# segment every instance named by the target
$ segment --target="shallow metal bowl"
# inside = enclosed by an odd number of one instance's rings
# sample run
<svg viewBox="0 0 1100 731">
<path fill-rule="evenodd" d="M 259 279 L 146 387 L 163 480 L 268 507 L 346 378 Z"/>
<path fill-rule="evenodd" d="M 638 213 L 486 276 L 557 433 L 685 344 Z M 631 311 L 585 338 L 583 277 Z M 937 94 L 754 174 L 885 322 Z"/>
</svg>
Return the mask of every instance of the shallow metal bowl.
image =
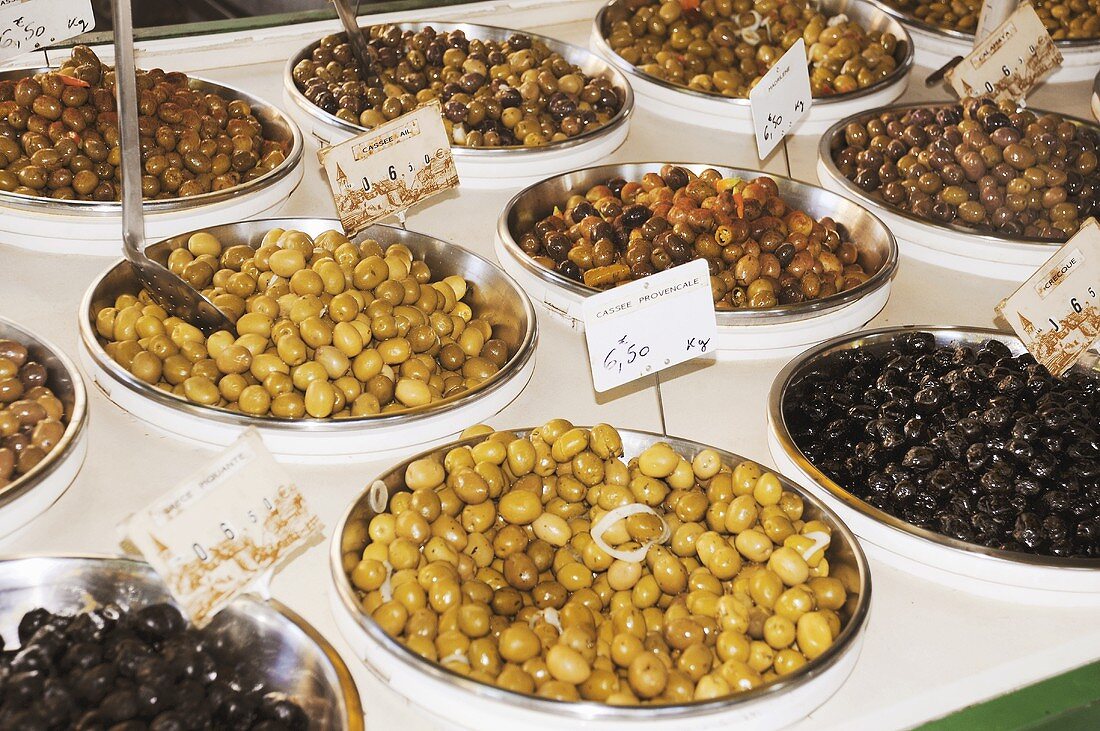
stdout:
<svg viewBox="0 0 1100 731">
<path fill-rule="evenodd" d="M 192 209 L 200 206 L 229 200 L 267 188 L 288 176 L 302 160 L 303 138 L 296 124 L 279 109 L 267 102 L 244 91 L 223 84 L 189 76 L 189 89 L 206 93 L 216 93 L 228 100 L 242 100 L 248 103 L 263 128 L 265 138 L 283 143 L 286 148 L 285 160 L 278 166 L 255 179 L 227 189 L 183 198 L 145 200 L 143 207 L 146 215 Z M 105 202 L 77 200 L 59 200 L 0 191 L 0 205 L 25 210 L 73 215 L 121 216 L 121 203 L 116 201 Z M 0 80 L 17 80 L 31 75 L 57 70 L 51 66 L 0 71 Z"/>
<path fill-rule="evenodd" d="M 345 664 L 331 645 L 307 622 L 276 600 L 263 601 L 245 594 L 217 615 L 204 631 L 223 640 L 230 651 L 249 658 L 270 690 L 282 692 L 304 709 L 316 731 L 363 731 L 363 711 L 356 686 Z M 24 614 L 40 606 L 54 613 L 74 614 L 111 603 L 132 611 L 153 604 L 173 601 L 166 587 L 147 563 L 124 558 L 82 555 L 16 557 L 0 560 L 0 632 L 10 648 L 18 642 L 17 627 Z"/>
<path fill-rule="evenodd" d="M 191 403 L 136 378 L 108 355 L 95 328 L 95 314 L 104 307 L 112 306 L 118 294 L 135 294 L 141 289 L 128 263 L 120 261 L 93 282 L 81 304 L 79 323 L 81 339 L 93 361 L 131 391 L 178 412 L 241 427 L 256 426 L 287 433 L 352 431 L 370 425 L 410 426 L 470 402 L 501 387 L 532 358 L 537 340 L 537 324 L 530 300 L 507 275 L 485 259 L 461 247 L 422 234 L 384 225 L 373 225 L 351 240 L 358 242 L 372 237 L 384 247 L 393 244 L 405 244 L 416 259 L 424 259 L 436 280 L 452 274 L 462 276 L 471 285 L 466 301 L 476 315 L 487 319 L 493 327 L 494 336 L 508 344 L 511 357 L 499 371 L 474 388 L 427 405 L 398 412 L 342 419 L 286 419 L 270 416 L 249 416 L 222 408 Z M 314 237 L 328 230 L 340 230 L 339 220 L 319 218 L 271 218 L 205 228 L 226 246 L 245 244 L 258 249 L 265 234 L 273 228 L 295 229 Z M 145 252 L 164 265 L 171 251 L 185 246 L 193 231 L 152 244 Z"/>
<path fill-rule="evenodd" d="M 848 93 L 814 98 L 812 107 L 852 101 L 875 93 L 884 88 L 892 85 L 907 76 L 913 64 L 913 43 L 907 29 L 896 18 L 868 0 L 821 0 L 818 4 L 822 11 L 832 16 L 843 13 L 856 22 L 866 31 L 890 32 L 898 41 L 895 57 L 898 66 L 886 77 L 865 88 Z M 693 89 L 658 78 L 642 71 L 615 52 L 607 42 L 612 22 L 625 13 L 627 18 L 631 14 L 623 8 L 627 0 L 612 0 L 597 13 L 593 28 L 593 42 L 598 45 L 600 53 L 613 60 L 614 65 L 630 77 L 640 79 L 681 93 L 708 100 L 724 102 L 746 108 L 750 103 L 747 97 L 726 97 L 720 94 Z"/>
<path fill-rule="evenodd" d="M 880 0 L 868 0 L 884 12 L 906 25 L 945 39 L 965 44 L 967 52 L 974 42 L 974 34 L 931 24 L 906 11 L 900 9 Z M 1055 44 L 1061 49 L 1080 49 L 1095 45 L 1100 44 L 1100 37 L 1088 39 L 1070 39 L 1056 40 Z"/>
<path fill-rule="evenodd" d="M 990 339 L 1004 343 L 1015 355 L 1027 351 L 1020 340 L 1011 334 L 992 329 L 949 326 L 909 326 L 905 327 L 876 329 L 835 338 L 807 351 L 789 363 L 774 380 L 769 399 L 769 417 L 772 428 L 785 455 L 817 484 L 845 506 L 873 520 L 913 537 L 929 541 L 940 546 L 972 554 L 978 554 L 1032 566 L 1100 570 L 1100 559 L 1055 557 L 992 548 L 959 540 L 915 526 L 871 505 L 843 488 L 812 463 L 795 442 L 788 429 L 784 415 L 784 408 L 789 390 L 798 380 L 816 369 L 824 358 L 843 350 L 866 349 L 872 352 L 880 352 L 889 348 L 899 335 L 909 332 L 931 332 L 935 337 L 937 345 L 966 345 L 977 346 Z M 1077 367 L 1096 371 L 1100 366 L 1100 356 L 1088 352 Z"/>
<path fill-rule="evenodd" d="M 591 77 L 610 77 L 623 102 L 619 111 L 603 126 L 583 133 L 575 137 L 537 147 L 511 146 L 478 148 L 452 145 L 452 154 L 460 160 L 464 158 L 491 160 L 496 157 L 513 159 L 518 155 L 569 149 L 607 135 L 626 124 L 634 108 L 634 94 L 624 74 L 594 54 L 583 48 L 531 32 L 480 24 L 435 22 L 382 23 L 406 31 L 417 32 L 429 27 L 441 32 L 462 31 L 468 39 L 503 42 L 516 33 L 521 33 L 541 42 Z M 308 100 L 297 86 L 292 75 L 294 67 L 301 61 L 310 58 L 313 51 L 321 44 L 317 40 L 290 57 L 284 71 L 284 89 L 302 111 L 347 135 L 358 135 L 368 130 L 364 127 L 350 123 L 321 109 Z M 371 26 L 362 26 L 366 31 Z"/>
<path fill-rule="evenodd" d="M 764 172 L 714 165 L 687 163 L 641 162 L 592 167 L 552 177 L 523 190 L 510 201 L 498 220 L 497 234 L 505 248 L 524 269 L 550 285 L 563 289 L 575 297 L 586 297 L 601 291 L 542 266 L 519 247 L 518 240 L 539 221 L 564 204 L 572 194 L 582 195 L 593 186 L 617 177 L 638 182 L 647 173 L 658 173 L 664 164 L 673 164 L 698 174 L 710 167 L 725 176 L 750 180 L 768 176 L 777 182 L 780 196 L 789 204 L 805 211 L 815 218 L 833 217 L 860 251 L 858 261 L 871 275 L 868 280 L 849 290 L 815 300 L 760 309 L 745 309 L 716 312 L 718 326 L 761 325 L 802 320 L 839 309 L 888 285 L 896 273 L 898 262 L 898 246 L 889 229 L 875 216 L 857 204 L 819 187 Z"/>
<path fill-rule="evenodd" d="M 28 348 L 28 359 L 41 363 L 48 371 L 47 385 L 63 404 L 68 422 L 62 438 L 50 453 L 33 469 L 0 488 L 0 508 L 26 495 L 56 472 L 62 463 L 76 451 L 79 439 L 88 421 L 87 397 L 83 382 L 76 367 L 64 353 L 50 343 L 7 319 L 0 317 L 0 339 L 10 339 L 20 342 Z"/>
<path fill-rule="evenodd" d="M 372 644 L 379 646 L 390 657 L 414 670 L 453 685 L 480 699 L 499 701 L 517 707 L 552 714 L 561 721 L 642 720 L 687 718 L 693 715 L 749 706 L 758 700 L 771 699 L 809 683 L 832 667 L 860 637 L 865 628 L 871 596 L 871 579 L 866 559 L 853 534 L 831 509 L 817 498 L 780 475 L 783 489 L 799 494 L 805 503 L 804 518 L 824 521 L 833 528 L 832 541 L 826 552 L 833 576 L 845 572 L 858 581 L 858 592 L 850 593 L 848 603 L 839 611 L 845 624 L 833 645 L 822 655 L 788 676 L 750 691 L 712 700 L 663 705 L 613 706 L 591 701 L 558 701 L 510 691 L 465 677 L 419 656 L 387 633 L 363 611 L 345 570 L 345 559 L 358 558 L 369 543 L 367 525 L 375 513 L 370 504 L 370 487 L 352 504 L 334 531 L 330 551 L 330 565 L 337 595 L 335 599 L 354 619 L 356 625 Z M 745 460 L 740 456 L 696 442 L 650 432 L 620 429 L 625 459 L 634 457 L 656 442 L 665 442 L 689 458 L 704 449 L 715 449 L 726 464 L 734 465 Z M 405 473 L 409 463 L 432 455 L 440 460 L 453 448 L 482 442 L 483 436 L 453 442 L 414 456 L 366 484 L 373 486 L 378 479 L 386 485 L 389 496 L 406 491 Z M 527 436 L 532 429 L 507 430 L 519 437 Z"/>
<path fill-rule="evenodd" d="M 962 234 L 974 239 L 993 244 L 1015 243 L 1036 244 L 1051 247 L 1051 253 L 1065 242 L 1052 241 L 1035 237 L 1011 237 L 991 232 L 985 232 L 953 223 L 941 223 L 922 218 L 889 203 L 880 197 L 871 197 L 841 173 L 833 158 L 833 152 L 843 147 L 844 128 L 851 122 L 862 122 L 886 112 L 900 114 L 916 109 L 931 109 L 935 111 L 958 103 L 940 103 L 890 105 L 860 112 L 835 122 L 822 136 L 819 143 L 819 162 L 836 183 L 844 188 L 846 195 L 864 206 L 878 208 L 916 223 L 930 227 L 928 236 L 936 236 L 936 229 Z M 1037 115 L 1056 113 L 1063 119 L 1100 135 L 1100 126 L 1092 122 L 1057 112 L 1033 108 L 1026 109 Z"/>
</svg>

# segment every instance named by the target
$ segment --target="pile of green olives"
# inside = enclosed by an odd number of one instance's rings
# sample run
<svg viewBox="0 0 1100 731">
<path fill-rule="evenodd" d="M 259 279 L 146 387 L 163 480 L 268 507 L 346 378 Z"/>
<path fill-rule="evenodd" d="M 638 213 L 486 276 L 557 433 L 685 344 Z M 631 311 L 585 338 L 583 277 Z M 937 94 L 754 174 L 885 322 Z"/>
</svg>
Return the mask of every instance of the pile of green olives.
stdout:
<svg viewBox="0 0 1100 731">
<path fill-rule="evenodd" d="M 735 98 L 746 98 L 754 85 L 800 38 L 806 43 L 813 97 L 824 97 L 852 92 L 874 85 L 896 71 L 907 50 L 892 33 L 866 29 L 843 15 L 828 16 L 807 0 L 709 0 L 690 2 L 679 0 L 621 0 L 607 7 L 602 31 L 612 50 L 639 70 L 655 78 L 697 91 Z"/>
<path fill-rule="evenodd" d="M 1100 37 L 1100 0 L 1032 0 L 1033 7 L 1049 33 L 1054 40 L 1074 40 Z M 981 0 L 882 0 L 888 5 L 906 13 L 932 26 L 971 34 L 976 31 L 982 7 Z"/>
<path fill-rule="evenodd" d="M 344 566 L 364 613 L 420 657 L 477 681 L 519 693 L 560 700 L 585 700 L 617 705 L 676 704 L 719 698 L 757 688 L 795 673 L 830 649 L 848 622 L 860 589 L 857 569 L 830 550 L 833 526 L 805 516 L 803 499 L 773 474 L 748 461 L 730 465 L 712 448 L 685 455 L 659 441 L 627 460 L 619 432 L 605 423 L 584 429 L 556 418 L 524 436 L 477 427 L 464 434 L 483 437 L 407 464 L 404 491 L 393 493 L 382 511 L 346 525 L 342 540 Z"/>
<path fill-rule="evenodd" d="M 137 378 L 194 403 L 250 414 L 288 419 L 361 417 L 425 406 L 471 389 L 497 373 L 510 360 L 510 346 L 494 336 L 493 327 L 464 301 L 471 289 L 462 277 L 453 275 L 434 282 L 428 265 L 399 243 L 384 249 L 372 238 L 355 245 L 341 232 L 327 231 L 313 238 L 300 231 L 272 229 L 257 248 L 242 244 L 226 246 L 210 233 L 199 232 L 168 256 L 168 267 L 205 295 L 235 323 L 236 334 L 223 330 L 207 335 L 153 303 L 148 291 L 119 295 L 114 303 L 95 312 L 95 326 L 108 355 Z"/>
<path fill-rule="evenodd" d="M 765 175 L 749 181 L 724 177 L 717 170 L 707 169 L 698 175 L 683 167 L 669 164 L 635 182 L 615 177 L 558 203 L 556 210 L 518 237 L 518 246 L 543 266 L 591 287 L 606 289 L 701 257 L 709 263 L 715 308 L 721 311 L 748 308 L 766 308 L 821 298 L 857 287 L 875 273 L 863 270 L 857 246 L 831 217 L 818 220 L 782 198 L 775 180 Z"/>
<path fill-rule="evenodd" d="M 71 57 L 59 69 L 14 80 L 0 80 L 0 192 L 65 200 L 116 201 L 120 199 L 120 152 L 113 69 L 104 66 L 88 47 L 75 46 Z M 186 74 L 156 69 L 138 72 L 139 135 L 142 160 L 142 196 L 147 199 L 181 198 L 230 189 L 261 176 L 284 163 L 289 143 L 265 138 L 263 126 L 246 101 L 227 99 L 215 93 L 191 90 Z"/>
<path fill-rule="evenodd" d="M 438 99 L 451 144 L 464 147 L 536 147 L 573 138 L 605 126 L 622 109 L 626 90 L 616 89 L 609 77 L 591 76 L 548 47 L 543 40 L 518 32 L 503 42 L 468 38 L 462 30 L 438 31 L 429 26 L 415 32 L 388 24 L 364 29 L 369 36 L 370 69 L 363 71 L 343 34 L 326 36 L 291 72 L 296 86 L 311 103 L 347 122 L 370 129 L 409 112 L 424 103 Z"/>
</svg>

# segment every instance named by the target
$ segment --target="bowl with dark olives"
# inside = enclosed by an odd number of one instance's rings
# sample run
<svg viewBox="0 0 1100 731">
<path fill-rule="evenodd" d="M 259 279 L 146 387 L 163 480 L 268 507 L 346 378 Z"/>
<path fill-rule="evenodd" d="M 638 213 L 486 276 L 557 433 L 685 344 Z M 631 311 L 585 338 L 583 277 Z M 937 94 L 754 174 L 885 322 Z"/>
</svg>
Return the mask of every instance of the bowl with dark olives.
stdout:
<svg viewBox="0 0 1100 731">
<path fill-rule="evenodd" d="M 51 506 L 71 484 L 83 463 L 87 451 L 86 426 L 88 419 L 86 393 L 77 368 L 64 353 L 47 341 L 13 322 L 0 317 L 0 537 L 7 535 L 28 522 Z"/>
<path fill-rule="evenodd" d="M 462 182 L 485 188 L 525 182 L 603 159 L 626 140 L 634 95 L 623 74 L 587 50 L 536 34 L 486 25 L 433 23 L 379 24 L 363 29 L 371 56 L 369 73 L 363 73 L 343 33 L 326 36 L 289 58 L 284 79 L 284 95 L 302 123 L 324 144 L 334 144 L 390 121 L 433 99 L 441 102 L 444 125 Z"/>
<path fill-rule="evenodd" d="M 769 402 L 769 438 L 773 457 L 786 471 L 833 506 L 874 555 L 911 573 L 973 593 L 1037 604 L 1100 604 L 1100 440 L 1096 427 L 1100 410 L 1099 358 L 1092 353 L 1062 378 L 1055 378 L 1028 353 L 1018 338 L 996 330 L 914 326 L 870 331 L 834 339 L 793 360 L 775 379 Z"/>
<path fill-rule="evenodd" d="M 417 445 L 447 437 L 498 412 L 523 390 L 534 368 L 537 325 L 530 300 L 509 277 L 491 263 L 461 247 L 397 227 L 375 225 L 349 241 L 334 219 L 288 218 L 237 223 L 185 234 L 151 245 L 146 252 L 207 295 L 235 324 L 236 332 L 203 333 L 153 303 L 124 261 L 113 265 L 91 285 L 80 307 L 81 363 L 113 402 L 164 432 L 212 447 L 228 443 L 250 426 L 258 429 L 275 455 L 294 460 L 367 459 L 400 453 Z"/>
<path fill-rule="evenodd" d="M 583 722 L 586 728 L 621 731 L 639 728 L 667 731 L 693 725 L 780 729 L 811 712 L 843 684 L 858 656 L 871 600 L 869 568 L 854 537 L 827 506 L 780 475 L 732 453 L 687 440 L 609 426 L 577 427 L 562 418 L 536 428 L 497 432 L 478 426 L 460 440 L 410 458 L 377 478 L 350 507 L 334 533 L 331 549 L 334 615 L 353 649 L 393 688 L 435 719 L 446 708 L 448 725 L 497 731 L 520 727 L 545 728 Z M 748 626 L 764 619 L 759 634 Z"/>
<path fill-rule="evenodd" d="M 818 175 L 824 187 L 863 203 L 885 220 L 910 255 L 943 266 L 970 271 L 980 262 L 982 275 L 1023 281 L 1090 217 L 1100 213 L 1100 126 L 1065 115 L 995 103 L 988 99 L 966 99 L 956 103 L 894 106 L 861 113 L 837 123 L 824 134 L 819 147 Z"/>
<path fill-rule="evenodd" d="M 0 233 L 3 243 L 45 251 L 117 256 L 121 224 L 119 145 L 113 68 L 102 63 L 88 47 L 78 46 L 61 66 L 0 71 Z M 211 225 L 269 212 L 282 204 L 301 180 L 302 135 L 292 120 L 267 102 L 237 89 L 175 72 L 154 69 L 138 73 L 142 166 L 142 188 L 148 236 L 158 239 L 200 225 Z"/>
<path fill-rule="evenodd" d="M 355 682 L 337 652 L 310 624 L 276 600 L 262 600 L 251 595 L 240 596 L 201 629 L 190 626 L 149 564 L 124 558 L 70 555 L 6 558 L 0 562 L 0 631 L 6 647 L 0 655 L 1 724 L 2 728 L 189 728 L 290 729 L 296 731 L 363 731 L 363 712 Z"/>
<path fill-rule="evenodd" d="M 794 128 L 794 133 L 818 133 L 832 122 L 859 109 L 889 103 L 905 92 L 913 55 L 912 41 L 902 24 L 874 4 L 860 0 L 831 0 L 776 3 L 772 0 L 718 0 L 706 3 L 683 3 L 678 0 L 614 0 L 602 8 L 593 23 L 591 48 L 628 75 L 636 92 L 647 107 L 664 116 L 700 125 L 728 125 L 731 118 L 746 125 L 751 124 L 748 92 L 799 38 L 806 44 L 813 103 L 806 117 Z"/>
<path fill-rule="evenodd" d="M 862 326 L 884 307 L 897 266 L 897 246 L 889 230 L 872 214 L 845 198 L 808 184 L 755 171 L 699 164 L 644 162 L 590 168 L 550 178 L 521 192 L 510 202 L 498 220 L 496 245 L 499 262 L 540 303 L 575 327 L 583 327 L 582 302 L 591 295 L 699 258 L 708 260 L 718 325 L 720 352 L 746 357 L 770 357 Z"/>
<path fill-rule="evenodd" d="M 964 56 L 971 51 L 982 7 L 982 0 L 954 0 L 950 2 L 925 2 L 921 0 L 871 0 L 879 7 L 902 22 L 915 39 L 916 65 L 938 68 L 958 56 Z M 1063 64 L 1052 72 L 1048 78 L 1061 82 L 1084 81 L 1091 77 L 1100 58 L 1100 3 L 1095 0 L 1032 0 L 1032 5 L 1063 57 Z"/>
</svg>

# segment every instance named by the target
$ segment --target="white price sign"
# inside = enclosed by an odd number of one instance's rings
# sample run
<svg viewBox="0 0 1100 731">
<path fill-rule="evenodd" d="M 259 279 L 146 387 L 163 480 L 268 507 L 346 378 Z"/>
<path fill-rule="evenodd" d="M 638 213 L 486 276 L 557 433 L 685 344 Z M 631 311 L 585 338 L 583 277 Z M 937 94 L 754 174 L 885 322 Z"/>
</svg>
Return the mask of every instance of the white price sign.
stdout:
<svg viewBox="0 0 1100 731">
<path fill-rule="evenodd" d="M 1037 360 L 1056 376 L 1060 376 L 1070 369 L 1100 336 L 1100 226 L 1091 217 L 1072 238 L 1068 241 L 1013 294 L 995 308 L 1003 316 Z"/>
<path fill-rule="evenodd" d="M 1024 1 L 1010 16 L 983 39 L 976 42 L 971 53 L 945 75 L 959 97 L 990 96 L 999 101 L 1021 102 L 1045 74 L 1062 63 L 1062 56 L 1030 3 Z"/>
<path fill-rule="evenodd" d="M 0 0 L 0 61 L 32 51 L 92 30 L 95 25 L 91 0 Z"/>
<path fill-rule="evenodd" d="M 808 112 L 812 102 L 808 71 L 808 64 L 805 42 L 800 38 L 771 68 L 750 91 L 749 96 L 751 114 L 758 148 L 758 158 L 765 159 L 797 122 Z"/>
<path fill-rule="evenodd" d="M 717 328 L 708 263 L 699 259 L 586 298 L 583 303 L 582 313 L 595 390 L 602 392 L 694 358 L 713 353 L 717 343 Z"/>
<path fill-rule="evenodd" d="M 319 533 L 323 527 L 292 480 L 273 458 L 254 429 L 250 429 L 210 465 L 201 467 L 146 509 L 130 516 L 120 527 L 122 532 L 139 550 L 166 583 L 170 591 L 197 626 L 204 626 L 220 609 L 249 588 L 288 555 Z"/>
<path fill-rule="evenodd" d="M 342 143 L 319 150 L 319 159 L 326 172 L 337 210 L 346 234 L 352 236 L 381 218 L 402 212 L 417 203 L 457 186 L 459 181 L 442 119 L 439 101 L 433 100 L 415 110 Z"/>
</svg>

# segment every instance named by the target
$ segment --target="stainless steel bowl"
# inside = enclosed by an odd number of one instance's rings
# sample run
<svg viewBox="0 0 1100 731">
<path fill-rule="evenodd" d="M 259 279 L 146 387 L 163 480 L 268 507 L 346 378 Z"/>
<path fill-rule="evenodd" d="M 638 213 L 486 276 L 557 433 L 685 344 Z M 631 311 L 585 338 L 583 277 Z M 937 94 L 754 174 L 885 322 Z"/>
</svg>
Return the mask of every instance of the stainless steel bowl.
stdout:
<svg viewBox="0 0 1100 731">
<path fill-rule="evenodd" d="M 967 51 L 974 44 L 974 34 L 931 24 L 926 22 L 907 12 L 880 0 L 868 0 L 884 12 L 906 25 L 943 38 L 965 44 Z M 1055 41 L 1056 46 L 1063 50 L 1082 49 L 1100 43 L 1100 37 L 1091 39 L 1067 39 Z"/>
<path fill-rule="evenodd" d="M 317 731 L 364 731 L 363 711 L 356 686 L 345 664 L 331 645 L 308 623 L 277 600 L 262 601 L 247 594 L 216 615 L 205 631 L 225 642 L 227 648 L 251 659 L 269 688 L 284 693 L 303 708 Z M 138 609 L 156 603 L 173 602 L 167 589 L 148 564 L 124 558 L 83 555 L 14 557 L 0 560 L 0 632 L 10 645 L 16 641 L 18 624 L 25 612 L 41 607 L 55 613 L 75 614 L 112 603 L 126 609 Z"/>
<path fill-rule="evenodd" d="M 886 202 L 880 197 L 869 195 L 841 173 L 833 158 L 833 152 L 843 146 L 844 129 L 848 123 L 863 121 L 887 112 L 900 114 L 915 109 L 931 109 L 935 111 L 958 103 L 922 103 L 887 106 L 860 112 L 838 121 L 823 134 L 819 143 L 819 160 L 834 180 L 844 188 L 847 196 L 872 209 L 878 208 L 916 223 L 929 227 L 928 236 L 935 236 L 936 229 L 964 234 L 968 237 L 992 244 L 1017 243 L 1038 244 L 1050 247 L 1052 252 L 1064 243 L 1026 236 L 1012 237 L 990 232 L 984 232 L 953 223 L 941 223 L 922 218 Z M 1039 109 L 1026 109 L 1038 115 L 1057 113 L 1065 120 L 1100 135 L 1100 126 L 1092 122 L 1060 113 Z"/>
<path fill-rule="evenodd" d="M 951 326 L 910 326 L 870 330 L 835 338 L 807 351 L 788 364 L 775 379 L 769 396 L 769 419 L 783 452 L 818 485 L 844 505 L 871 519 L 909 535 L 945 547 L 973 554 L 979 554 L 1033 566 L 1080 569 L 1100 569 L 1100 559 L 1054 557 L 992 548 L 951 538 L 913 525 L 871 505 L 847 491 L 812 463 L 795 442 L 788 429 L 784 415 L 784 408 L 791 385 L 817 368 L 824 358 L 843 350 L 866 349 L 871 353 L 887 350 L 899 335 L 908 332 L 931 332 L 939 345 L 979 345 L 988 340 L 996 340 L 1005 344 L 1015 355 L 1027 351 L 1021 340 L 1010 334 L 992 329 Z M 1100 356 L 1089 352 L 1077 367 L 1095 371 L 1100 369 Z"/>
<path fill-rule="evenodd" d="M 429 27 L 441 32 L 461 31 L 470 39 L 503 42 L 516 33 L 521 33 L 546 44 L 549 49 L 558 53 L 570 63 L 579 67 L 590 77 L 610 77 L 623 99 L 622 107 L 604 126 L 583 133 L 573 138 L 536 147 L 513 146 L 476 148 L 452 145 L 452 154 L 461 161 L 463 158 L 490 161 L 496 158 L 513 160 L 519 155 L 569 149 L 607 135 L 626 124 L 634 108 L 634 95 L 626 77 L 618 70 L 584 48 L 533 33 L 494 26 L 467 23 L 423 22 L 387 23 L 404 31 L 417 32 Z M 289 59 L 284 72 L 284 89 L 303 112 L 348 135 L 359 135 L 367 129 L 357 124 L 352 124 L 321 109 L 308 100 L 298 88 L 292 76 L 293 68 L 302 60 L 308 59 L 321 42 L 317 41 L 300 50 Z"/>
<path fill-rule="evenodd" d="M 286 158 L 281 164 L 257 178 L 225 190 L 181 198 L 144 201 L 143 209 L 147 215 L 186 210 L 243 196 L 269 187 L 288 176 L 300 162 L 303 148 L 303 138 L 296 124 L 280 110 L 262 99 L 230 86 L 189 76 L 189 87 L 193 90 L 208 93 L 216 93 L 229 100 L 243 100 L 251 106 L 253 113 L 262 124 L 265 137 L 282 143 L 286 146 Z M 59 200 L 0 191 L 0 206 L 37 212 L 49 212 L 67 215 L 94 216 L 121 216 L 121 203 L 77 200 Z M 12 70 L 0 72 L 0 81 L 20 79 L 33 74 L 50 72 L 56 68 L 39 67 Z"/>
<path fill-rule="evenodd" d="M 94 361 L 130 390 L 152 401 L 186 414 L 241 427 L 256 426 L 289 433 L 353 431 L 368 425 L 413 425 L 470 402 L 501 387 L 532 358 L 537 341 L 537 323 L 530 300 L 507 275 L 483 258 L 461 247 L 418 233 L 385 225 L 373 225 L 352 240 L 356 242 L 372 237 L 382 245 L 405 244 L 415 257 L 427 263 L 436 279 L 454 274 L 464 277 L 471 285 L 467 300 L 476 315 L 487 319 L 493 327 L 494 336 L 506 342 L 512 355 L 499 371 L 476 387 L 431 404 L 398 412 L 342 419 L 284 419 L 271 416 L 248 416 L 217 407 L 191 403 L 142 381 L 120 366 L 107 354 L 95 327 L 95 314 L 104 307 L 112 306 L 117 296 L 124 293 L 135 294 L 141 289 L 128 263 L 120 261 L 92 283 L 81 304 L 79 326 L 82 341 Z M 340 222 L 334 219 L 312 218 L 271 218 L 204 228 L 226 245 L 246 244 L 258 249 L 265 234 L 273 228 L 296 229 L 314 237 L 327 230 L 340 230 Z M 165 265 L 171 251 L 185 246 L 193 231 L 150 245 L 145 252 L 153 259 Z"/>
<path fill-rule="evenodd" d="M 820 0 L 818 7 L 829 16 L 844 14 L 861 25 L 865 31 L 889 32 L 899 40 L 895 56 L 897 65 L 894 71 L 886 77 L 865 88 L 848 93 L 813 98 L 813 107 L 853 101 L 872 94 L 903 79 L 908 73 L 913 64 L 913 41 L 904 25 L 875 4 L 866 0 Z M 629 16 L 629 11 L 625 10 L 626 0 L 613 0 L 601 8 L 594 21 L 593 43 L 598 44 L 600 53 L 613 60 L 614 65 L 630 77 L 644 80 L 675 91 L 702 99 L 715 100 L 743 107 L 749 106 L 748 98 L 730 98 L 717 93 L 696 90 L 655 77 L 642 71 L 616 53 L 607 42 L 613 17 L 625 13 Z"/>
<path fill-rule="evenodd" d="M 898 261 L 898 247 L 892 233 L 878 218 L 857 204 L 816 186 L 763 172 L 715 165 L 687 163 L 641 162 L 592 167 L 552 177 L 523 190 L 510 201 L 498 220 L 498 237 L 508 251 L 524 269 L 549 284 L 582 298 L 601 291 L 540 265 L 519 247 L 518 240 L 540 220 L 565 203 L 571 195 L 583 193 L 593 186 L 617 177 L 638 181 L 647 173 L 658 173 L 664 164 L 674 164 L 698 174 L 709 168 L 719 171 L 724 177 L 736 177 L 746 180 L 767 177 L 774 179 L 784 200 L 818 218 L 829 216 L 842 226 L 859 250 L 859 262 L 871 275 L 867 281 L 850 290 L 807 302 L 760 309 L 745 309 L 716 312 L 718 326 L 764 325 L 802 320 L 837 310 L 889 284 L 896 272 Z"/>
<path fill-rule="evenodd" d="M 0 488 L 0 509 L 30 492 L 56 472 L 64 461 L 76 451 L 79 437 L 85 428 L 88 420 L 87 397 L 83 382 L 76 367 L 63 352 L 47 341 L 6 319 L 0 317 L 0 338 L 15 340 L 28 347 L 28 359 L 39 362 L 47 369 L 48 375 L 47 385 L 63 404 L 68 422 L 62 438 L 52 451 L 33 469 Z"/>
<path fill-rule="evenodd" d="M 506 690 L 462 676 L 437 663 L 427 661 L 387 633 L 363 611 L 345 571 L 345 559 L 357 558 L 369 542 L 366 526 L 376 513 L 370 506 L 370 487 L 348 509 L 334 531 L 330 551 L 330 564 L 338 601 L 371 643 L 381 647 L 388 656 L 416 671 L 454 685 L 476 697 L 553 715 L 562 722 L 613 720 L 675 719 L 747 706 L 759 700 L 770 699 L 812 682 L 836 663 L 865 628 L 871 596 L 871 579 L 866 559 L 853 534 L 823 502 L 780 475 L 784 489 L 799 494 L 805 502 L 805 518 L 825 521 L 833 528 L 832 541 L 827 551 L 832 576 L 838 571 L 850 572 L 858 578 L 859 592 L 850 594 L 848 603 L 840 611 L 845 625 L 833 645 L 822 655 L 788 676 L 750 691 L 712 700 L 667 705 L 613 706 L 590 701 L 573 702 L 553 700 Z M 635 457 L 655 442 L 666 442 L 683 455 L 693 455 L 704 449 L 715 449 L 727 464 L 738 464 L 744 457 L 692 441 L 649 432 L 619 429 L 626 458 Z M 441 459 L 452 448 L 479 443 L 484 436 L 454 442 L 422 453 L 408 459 L 367 484 L 373 486 L 378 479 L 386 485 L 389 496 L 409 490 L 404 482 L 407 466 L 414 461 L 431 455 Z M 528 435 L 532 429 L 508 430 L 520 437 Z"/>
</svg>

